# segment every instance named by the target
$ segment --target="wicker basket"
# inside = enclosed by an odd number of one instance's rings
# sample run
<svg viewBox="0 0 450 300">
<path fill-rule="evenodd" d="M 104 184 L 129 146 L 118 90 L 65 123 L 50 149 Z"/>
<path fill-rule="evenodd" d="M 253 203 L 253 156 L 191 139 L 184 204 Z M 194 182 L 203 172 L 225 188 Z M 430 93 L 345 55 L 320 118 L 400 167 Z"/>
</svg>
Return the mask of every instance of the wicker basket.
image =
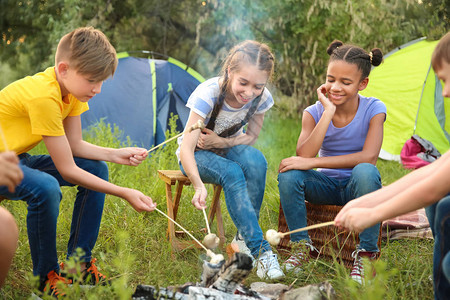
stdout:
<svg viewBox="0 0 450 300">
<path fill-rule="evenodd" d="M 343 230 L 339 230 L 333 226 L 327 226 L 320 228 L 309 230 L 308 232 L 313 244 L 320 252 L 320 256 L 331 259 L 334 257 L 339 260 L 347 267 L 351 267 L 353 264 L 352 254 L 359 242 L 359 238 L 357 234 Z M 329 205 L 316 205 L 305 201 L 307 214 L 307 224 L 308 226 L 333 220 L 343 206 Z M 281 240 L 278 246 L 278 250 L 282 256 L 287 256 L 290 254 L 290 236 L 286 235 Z M 289 231 L 282 208 L 280 203 L 279 214 L 278 232 L 285 232 Z M 381 251 L 381 225 L 378 241 L 378 247 Z"/>
</svg>

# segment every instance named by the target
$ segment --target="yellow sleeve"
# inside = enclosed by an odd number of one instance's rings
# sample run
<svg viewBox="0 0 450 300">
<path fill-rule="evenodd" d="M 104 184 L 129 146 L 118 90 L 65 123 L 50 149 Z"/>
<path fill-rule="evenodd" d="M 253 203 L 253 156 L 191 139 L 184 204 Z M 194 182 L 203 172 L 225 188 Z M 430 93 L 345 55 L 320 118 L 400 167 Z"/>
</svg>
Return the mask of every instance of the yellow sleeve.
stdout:
<svg viewBox="0 0 450 300">
<path fill-rule="evenodd" d="M 63 125 L 62 108 L 60 103 L 56 99 L 48 98 L 39 98 L 41 99 L 36 99 L 27 103 L 28 112 L 30 120 L 31 128 L 31 133 L 35 135 L 58 136 L 64 135 L 65 133 Z"/>
</svg>

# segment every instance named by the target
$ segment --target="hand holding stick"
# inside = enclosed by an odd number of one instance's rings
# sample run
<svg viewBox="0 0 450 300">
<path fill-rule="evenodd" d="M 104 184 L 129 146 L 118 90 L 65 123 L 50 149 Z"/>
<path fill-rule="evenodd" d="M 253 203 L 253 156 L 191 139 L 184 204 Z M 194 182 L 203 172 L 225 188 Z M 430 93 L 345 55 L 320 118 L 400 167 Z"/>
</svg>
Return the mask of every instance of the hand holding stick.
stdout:
<svg viewBox="0 0 450 300">
<path fill-rule="evenodd" d="M 184 134 L 184 132 L 181 133 L 176 135 L 163 142 L 147 151 L 148 153 L 154 150 L 171 141 L 175 139 Z M 188 132 L 192 132 L 192 131 L 197 129 L 201 129 L 205 128 L 205 124 L 200 120 L 198 120 L 197 123 L 196 123 L 186 130 L 188 130 Z"/>
<path fill-rule="evenodd" d="M 331 221 L 327 222 L 321 223 L 297 229 L 283 233 L 281 232 L 277 232 L 273 229 L 269 229 L 266 233 L 266 239 L 270 244 L 274 245 L 278 245 L 282 237 L 294 233 L 308 230 L 312 229 L 319 228 L 331 225 L 334 225 L 335 223 L 334 221 Z"/>
</svg>

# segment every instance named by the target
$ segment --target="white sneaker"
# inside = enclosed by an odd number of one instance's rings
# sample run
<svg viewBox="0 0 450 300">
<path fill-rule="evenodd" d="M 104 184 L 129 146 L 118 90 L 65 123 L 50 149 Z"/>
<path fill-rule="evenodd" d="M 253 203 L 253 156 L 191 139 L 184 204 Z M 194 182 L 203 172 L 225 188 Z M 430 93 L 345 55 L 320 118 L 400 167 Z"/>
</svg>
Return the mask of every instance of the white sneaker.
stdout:
<svg viewBox="0 0 450 300">
<path fill-rule="evenodd" d="M 262 253 L 258 260 L 255 261 L 255 262 L 257 266 L 257 276 L 262 279 L 266 278 L 271 279 L 277 279 L 281 278 L 285 276 L 281 269 L 279 264 L 278 262 L 277 255 L 270 251 L 269 251 Z"/>
<path fill-rule="evenodd" d="M 238 244 L 239 252 L 246 254 L 252 258 L 253 259 L 254 259 L 253 254 L 252 256 L 251 251 L 247 246 L 242 236 L 241 236 L 238 232 L 232 241 L 232 243 Z"/>
</svg>

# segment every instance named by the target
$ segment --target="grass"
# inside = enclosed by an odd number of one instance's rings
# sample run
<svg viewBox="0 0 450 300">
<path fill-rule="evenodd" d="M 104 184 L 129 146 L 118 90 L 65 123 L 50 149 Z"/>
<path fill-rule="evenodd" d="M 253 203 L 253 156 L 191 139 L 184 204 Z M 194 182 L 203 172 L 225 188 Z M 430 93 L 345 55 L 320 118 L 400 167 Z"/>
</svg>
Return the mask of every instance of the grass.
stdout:
<svg viewBox="0 0 450 300">
<path fill-rule="evenodd" d="M 99 238 L 92 254 L 98 259 L 98 265 L 102 272 L 114 279 L 112 287 L 100 287 L 85 291 L 75 286 L 68 291 L 69 299 L 129 299 L 138 284 L 145 284 L 164 287 L 200 281 L 202 259 L 204 255 L 203 251 L 190 249 L 171 255 L 171 248 L 166 238 L 167 220 L 157 212 L 147 213 L 137 213 L 122 199 L 107 195 Z M 433 241 L 427 240 L 405 240 L 391 241 L 383 241 L 381 258 L 375 265 L 377 275 L 370 283 L 363 287 L 358 286 L 349 279 L 349 271 L 338 263 L 321 259 L 311 261 L 305 266 L 304 271 L 297 275 L 290 273 L 280 282 L 298 287 L 328 280 L 333 286 L 339 299 L 433 299 L 433 291 L 431 282 Z M 255 145 L 265 153 L 269 166 L 265 198 L 261 212 L 260 223 L 264 232 L 269 229 L 277 229 L 279 200 L 277 184 L 277 168 L 281 159 L 295 154 L 295 147 L 301 125 L 298 119 L 281 119 L 276 112 L 267 116 L 259 141 Z M 156 169 L 178 169 L 174 153 L 177 146 L 174 142 L 159 150 L 138 167 L 132 167 L 110 164 L 110 181 L 116 184 L 137 189 L 152 197 L 162 211 L 166 210 L 164 183 L 158 178 Z M 0 299 L 26 299 L 31 295 L 33 282 L 32 267 L 26 230 L 26 202 L 5 201 L 1 203 L 16 217 L 20 232 L 18 249 L 6 282 L 0 293 Z M 62 187 L 63 198 L 60 208 L 57 233 L 57 245 L 59 260 L 64 260 L 69 234 L 73 202 L 76 192 L 76 188 Z M 193 194 L 193 189 L 188 187 L 184 190 L 178 221 L 201 241 L 204 235 L 199 230 L 205 226 L 202 212 L 193 208 L 189 201 Z M 118 129 L 101 124 L 85 134 L 85 139 L 99 145 L 111 147 L 120 147 Z M 379 161 L 377 165 L 381 172 L 384 186 L 408 173 L 397 162 Z M 226 236 L 228 244 L 232 239 L 236 230 L 223 204 L 223 213 Z M 259 280 L 254 272 L 245 280 L 246 285 Z M 43 145 L 39 145 L 34 153 L 45 152 Z M 213 224 L 211 230 L 216 232 Z M 170 136 L 177 134 L 171 131 Z"/>
</svg>

